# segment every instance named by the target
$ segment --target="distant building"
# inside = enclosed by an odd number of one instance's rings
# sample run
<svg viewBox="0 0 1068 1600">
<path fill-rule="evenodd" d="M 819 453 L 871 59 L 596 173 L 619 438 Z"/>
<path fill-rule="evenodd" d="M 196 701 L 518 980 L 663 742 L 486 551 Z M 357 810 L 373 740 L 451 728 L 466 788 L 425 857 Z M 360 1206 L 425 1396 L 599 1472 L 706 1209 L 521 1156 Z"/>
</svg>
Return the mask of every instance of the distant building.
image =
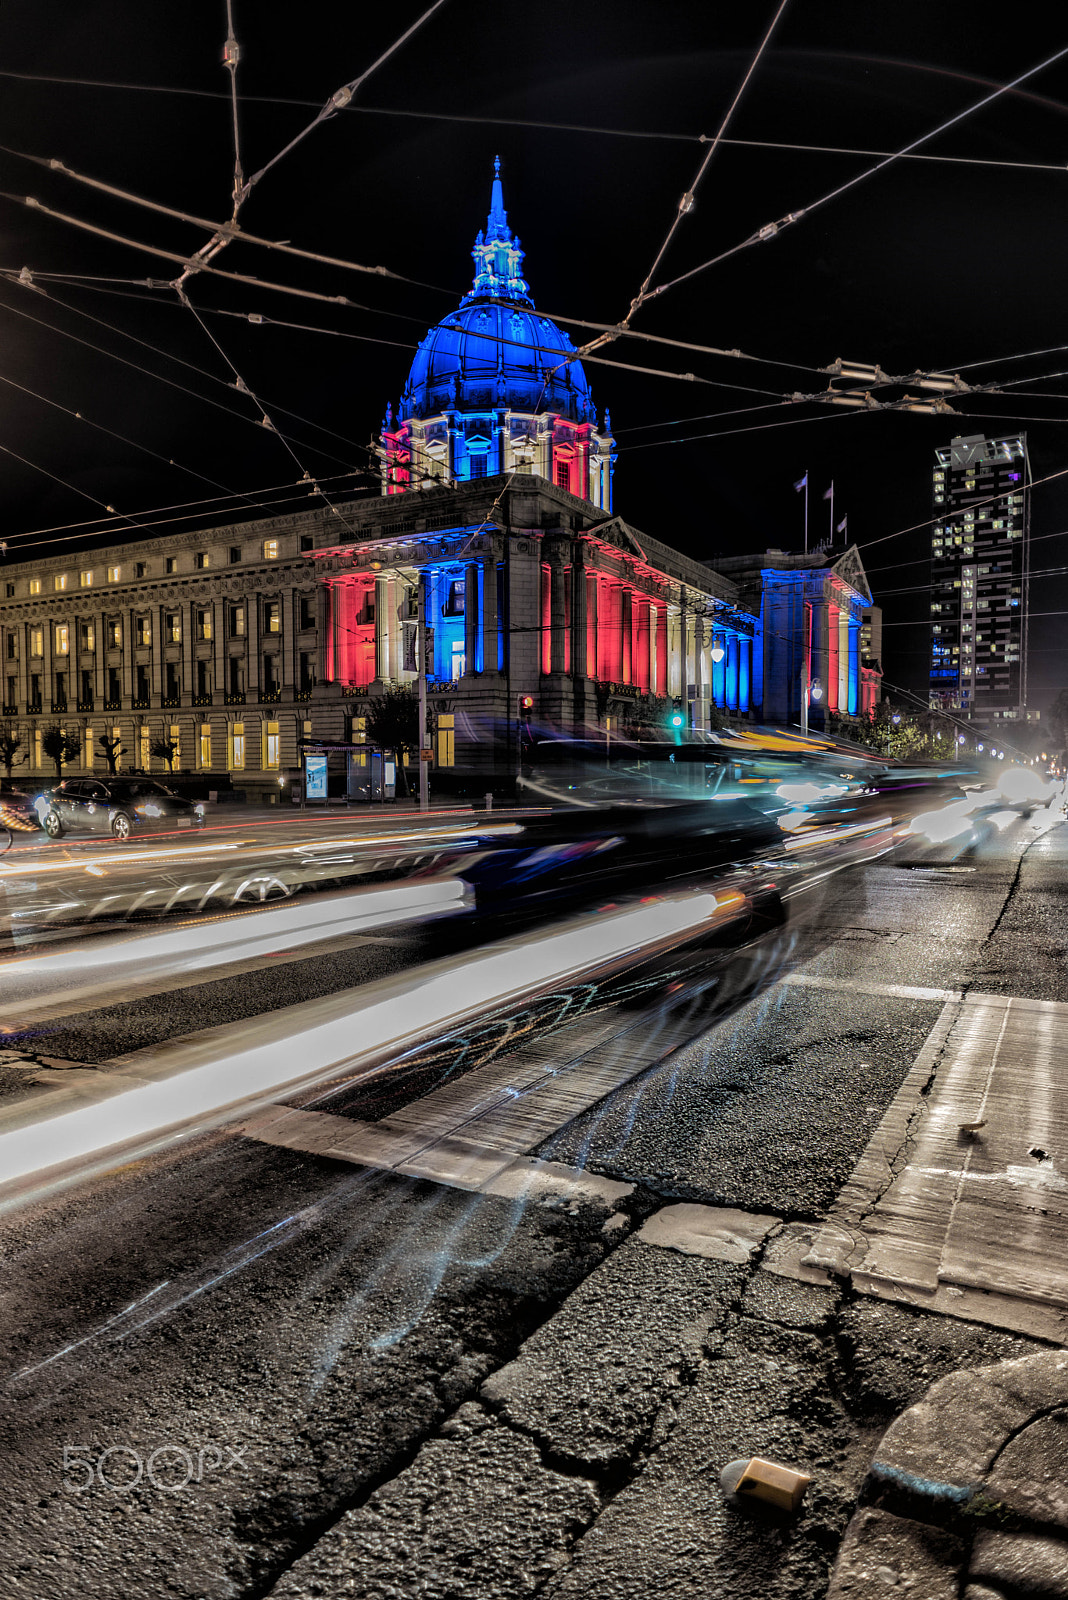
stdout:
<svg viewBox="0 0 1068 1600">
<path fill-rule="evenodd" d="M 929 702 L 932 709 L 951 711 L 988 724 L 1023 719 L 1026 715 L 1030 472 L 1024 433 L 1001 437 L 965 436 L 935 451 L 931 553 L 931 656 Z"/>
<path fill-rule="evenodd" d="M 806 554 L 771 549 L 759 555 L 717 559 L 716 571 L 738 583 L 740 604 L 759 613 L 761 624 L 759 686 L 757 712 L 765 722 L 795 724 L 800 720 L 806 648 L 809 652 L 810 727 L 823 727 L 828 712 L 840 718 L 870 718 L 881 695 L 881 662 L 863 650 L 861 640 L 865 616 L 871 629 L 872 599 L 858 549 L 852 545 L 834 559 L 834 552 L 819 548 Z"/>
</svg>

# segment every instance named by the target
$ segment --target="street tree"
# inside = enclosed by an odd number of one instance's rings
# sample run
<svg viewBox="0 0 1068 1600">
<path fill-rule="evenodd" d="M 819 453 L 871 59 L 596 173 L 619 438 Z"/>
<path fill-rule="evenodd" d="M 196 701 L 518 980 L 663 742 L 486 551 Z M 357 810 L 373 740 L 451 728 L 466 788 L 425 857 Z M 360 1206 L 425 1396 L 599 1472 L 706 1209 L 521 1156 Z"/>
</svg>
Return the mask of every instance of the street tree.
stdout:
<svg viewBox="0 0 1068 1600">
<path fill-rule="evenodd" d="M 27 760 L 26 754 L 18 755 L 24 742 L 12 723 L 2 723 L 0 727 L 0 762 L 4 767 L 7 779 L 11 779 L 13 766 L 21 764 Z"/>
<path fill-rule="evenodd" d="M 41 748 L 44 755 L 55 763 L 57 783 L 61 780 L 63 766 L 79 760 L 82 750 L 82 741 L 79 734 L 68 730 L 57 724 L 51 724 L 42 731 Z"/>
<path fill-rule="evenodd" d="M 109 775 L 115 776 L 118 765 L 118 758 L 125 753 L 119 738 L 101 734 L 97 740 L 97 745 L 107 764 Z"/>
<path fill-rule="evenodd" d="M 169 772 L 173 774 L 173 764 L 178 752 L 179 747 L 176 741 L 162 736 L 158 736 L 152 740 L 149 747 L 151 756 L 167 762 Z"/>
<path fill-rule="evenodd" d="M 403 755 L 419 748 L 418 700 L 414 691 L 406 686 L 393 686 L 381 695 L 370 698 L 367 703 L 366 718 L 366 734 L 369 745 L 392 754 L 406 795 L 410 792 L 403 761 Z"/>
</svg>

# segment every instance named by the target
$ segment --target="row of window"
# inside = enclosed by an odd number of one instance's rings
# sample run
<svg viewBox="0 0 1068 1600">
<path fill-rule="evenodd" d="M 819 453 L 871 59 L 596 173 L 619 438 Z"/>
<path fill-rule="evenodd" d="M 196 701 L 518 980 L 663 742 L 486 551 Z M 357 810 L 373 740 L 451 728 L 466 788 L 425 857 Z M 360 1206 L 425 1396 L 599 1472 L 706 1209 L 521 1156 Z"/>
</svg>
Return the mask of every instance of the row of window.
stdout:
<svg viewBox="0 0 1068 1600">
<path fill-rule="evenodd" d="M 213 636 L 213 616 L 211 608 L 195 608 L 193 612 L 194 633 L 197 641 L 210 641 Z M 269 601 L 262 604 L 262 631 L 267 634 L 279 634 L 281 630 L 281 601 Z M 163 614 L 163 643 L 179 645 L 182 641 L 182 620 L 180 612 Z M 228 607 L 228 633 L 231 638 L 244 638 L 246 631 L 246 609 L 243 603 Z M 134 624 L 134 642 L 138 647 L 147 648 L 152 644 L 152 617 L 142 615 L 136 618 Z M 71 624 L 59 623 L 54 625 L 53 650 L 56 655 L 69 655 L 71 646 Z M 313 631 L 316 627 L 314 599 L 302 595 L 299 601 L 299 627 L 301 631 Z M 122 647 L 122 622 L 111 618 L 104 624 L 108 650 Z M 79 644 L 82 651 L 95 651 L 95 624 L 84 620 L 79 626 Z M 45 629 L 42 625 L 29 628 L 30 656 L 43 657 Z M 17 635 L 13 629 L 7 633 L 7 658 L 14 659 L 17 655 Z"/>
<path fill-rule="evenodd" d="M 246 692 L 246 663 L 242 657 L 229 657 L 225 664 L 225 674 L 219 687 L 230 697 L 243 697 Z M 277 697 L 281 692 L 278 656 L 268 654 L 260 658 L 260 694 Z M 199 658 L 193 665 L 192 694 L 200 701 L 209 700 L 213 692 L 212 662 Z M 317 684 L 315 655 L 310 652 L 299 652 L 296 689 L 302 694 L 309 694 Z M 165 702 L 179 702 L 183 693 L 179 663 L 164 662 L 161 689 Z M 153 692 L 149 666 L 136 664 L 131 689 L 135 707 L 149 703 Z M 118 667 L 108 666 L 104 706 L 117 709 L 123 697 L 121 674 Z M 77 678 L 79 707 L 91 710 L 95 699 L 95 679 L 93 670 L 82 669 Z M 68 672 L 57 668 L 52 679 L 51 702 L 55 709 L 65 709 L 68 702 Z M 43 708 L 43 678 L 39 672 L 30 672 L 28 682 L 28 703 L 31 710 Z M 16 706 L 19 700 L 18 679 L 13 674 L 6 677 L 6 706 Z"/>
<path fill-rule="evenodd" d="M 280 553 L 280 541 L 276 538 L 262 541 L 257 557 L 265 561 L 278 560 Z M 73 587 L 73 573 L 53 573 L 50 587 L 53 592 L 63 592 Z M 193 570 L 207 570 L 213 565 L 213 553 L 209 551 L 193 552 Z M 117 563 L 104 568 L 106 583 L 120 583 L 125 569 L 130 576 L 130 570 Z M 97 580 L 97 569 L 81 569 L 78 576 L 80 588 L 92 588 Z M 28 593 L 32 596 L 42 595 L 45 590 L 45 578 L 32 576 L 28 581 Z M 177 574 L 180 569 L 178 556 L 166 556 L 164 560 L 164 575 Z M 242 546 L 230 546 L 228 554 L 229 564 L 238 564 L 245 558 Z M 139 579 L 146 578 L 148 563 L 138 560 L 132 564 L 132 578 Z M 15 581 L 8 581 L 6 587 L 7 598 L 14 598 L 18 589 Z M 312 548 L 311 535 L 300 537 L 300 549 L 306 551 Z"/>
</svg>

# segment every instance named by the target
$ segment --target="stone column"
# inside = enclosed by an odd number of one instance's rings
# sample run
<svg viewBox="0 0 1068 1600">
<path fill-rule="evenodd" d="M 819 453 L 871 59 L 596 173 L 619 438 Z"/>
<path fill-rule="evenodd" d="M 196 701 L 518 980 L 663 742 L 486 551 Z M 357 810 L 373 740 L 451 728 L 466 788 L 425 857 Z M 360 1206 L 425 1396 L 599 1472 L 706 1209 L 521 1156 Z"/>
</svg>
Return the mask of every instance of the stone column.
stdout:
<svg viewBox="0 0 1068 1600">
<path fill-rule="evenodd" d="M 398 616 L 398 600 L 399 582 L 394 576 L 387 579 L 386 592 L 386 605 L 387 609 L 386 624 L 388 643 L 390 681 L 398 681 L 402 661 L 401 632 Z"/>
<path fill-rule="evenodd" d="M 261 600 L 259 594 L 250 594 L 246 602 L 246 703 L 256 703 L 260 686 L 261 610 Z M 246 767 L 250 749 L 250 735 L 246 726 Z"/>
<path fill-rule="evenodd" d="M 588 676 L 588 623 L 587 574 L 584 562 L 583 546 L 577 542 L 574 547 L 572 572 L 571 651 L 571 672 L 576 681 L 584 679 Z"/>
<path fill-rule="evenodd" d="M 848 625 L 848 706 L 849 714 L 855 716 L 860 713 L 860 641 L 861 623 L 859 619 L 850 619 Z"/>
<path fill-rule="evenodd" d="M 557 548 L 550 551 L 550 674 L 561 675 L 565 672 L 565 632 L 566 620 L 565 597 L 566 571 L 563 552 Z"/>
<path fill-rule="evenodd" d="M 726 705 L 729 710 L 738 710 L 739 648 L 739 640 L 736 632 L 732 631 L 727 634 L 726 644 L 727 648 L 726 667 Z"/>
<path fill-rule="evenodd" d="M 599 676 L 599 619 L 598 600 L 599 588 L 596 573 L 588 573 L 586 580 L 587 658 L 588 663 L 592 665 L 592 675 L 596 680 Z"/>
<path fill-rule="evenodd" d="M 499 631 L 496 552 L 482 559 L 482 627 L 484 666 L 484 674 L 496 673 L 498 669 L 499 647 Z"/>
<path fill-rule="evenodd" d="M 387 613 L 389 593 L 389 579 L 384 576 L 376 576 L 374 585 L 375 597 L 375 682 L 383 684 L 388 683 L 390 676 L 390 644 Z M 335 674 L 337 674 L 340 660 L 340 640 L 335 637 Z M 336 592 L 332 595 L 335 624 L 339 609 Z"/>
<path fill-rule="evenodd" d="M 844 607 L 839 610 L 838 622 L 839 626 L 838 655 L 839 676 L 837 700 L 839 711 L 843 714 L 848 714 L 851 658 L 851 637 L 849 611 Z"/>
<path fill-rule="evenodd" d="M 135 684 L 134 661 L 134 610 L 127 606 L 118 613 L 120 632 L 120 647 L 121 655 L 120 674 L 123 700 L 129 703 L 133 701 Z"/>
<path fill-rule="evenodd" d="M 192 600 L 184 599 L 180 609 L 182 634 L 179 678 L 183 699 L 192 695 L 194 686 L 193 669 L 193 661 L 195 650 L 194 606 Z"/>
<path fill-rule="evenodd" d="M 107 674 L 106 663 L 107 645 L 103 612 L 98 609 L 92 613 L 90 620 L 93 629 L 94 649 L 94 672 L 95 698 L 102 710 L 107 700 Z"/>
<path fill-rule="evenodd" d="M 19 704 L 20 708 L 28 710 L 29 702 L 29 630 L 27 625 L 23 624 L 18 629 L 19 650 L 17 663 Z"/>
<path fill-rule="evenodd" d="M 474 678 L 477 673 L 479 630 L 479 564 L 473 560 L 465 565 L 464 584 L 464 629 L 465 651 L 465 678 Z"/>
<path fill-rule="evenodd" d="M 212 672 L 210 681 L 213 695 L 220 693 L 225 695 L 227 689 L 226 674 L 226 630 L 228 601 L 223 599 L 214 599 L 211 604 L 212 618 Z M 212 755 L 213 766 L 217 764 L 213 748 Z"/>
</svg>

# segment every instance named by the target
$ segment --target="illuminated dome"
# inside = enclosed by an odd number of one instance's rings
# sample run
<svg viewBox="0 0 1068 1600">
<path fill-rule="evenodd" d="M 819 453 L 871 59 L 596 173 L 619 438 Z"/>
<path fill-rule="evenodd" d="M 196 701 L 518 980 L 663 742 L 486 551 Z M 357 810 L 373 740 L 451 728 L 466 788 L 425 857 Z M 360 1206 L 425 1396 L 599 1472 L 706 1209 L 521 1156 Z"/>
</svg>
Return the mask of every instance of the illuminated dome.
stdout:
<svg viewBox="0 0 1068 1600">
<path fill-rule="evenodd" d="M 578 360 L 566 361 L 575 352 L 571 339 L 549 320 L 536 312 L 521 270 L 524 252 L 507 223 L 498 160 L 492 187 L 491 204 L 485 230 L 477 235 L 472 254 L 476 269 L 472 288 L 457 311 L 443 319 L 421 342 L 401 401 L 401 415 L 424 418 L 450 408 L 465 410 L 504 406 L 528 412 L 555 411 L 575 422 L 589 421 L 593 408 L 586 377 Z"/>
<path fill-rule="evenodd" d="M 473 250 L 474 280 L 457 311 L 443 318 L 420 342 L 396 415 L 388 407 L 382 430 L 383 493 L 390 494 L 509 471 L 535 473 L 605 509 L 611 509 L 611 482 L 615 452 L 607 412 L 600 428 L 585 374 L 569 337 L 550 320 L 537 313 L 521 270 L 525 253 L 508 225 L 497 159 L 486 226 L 477 234 Z"/>
</svg>

